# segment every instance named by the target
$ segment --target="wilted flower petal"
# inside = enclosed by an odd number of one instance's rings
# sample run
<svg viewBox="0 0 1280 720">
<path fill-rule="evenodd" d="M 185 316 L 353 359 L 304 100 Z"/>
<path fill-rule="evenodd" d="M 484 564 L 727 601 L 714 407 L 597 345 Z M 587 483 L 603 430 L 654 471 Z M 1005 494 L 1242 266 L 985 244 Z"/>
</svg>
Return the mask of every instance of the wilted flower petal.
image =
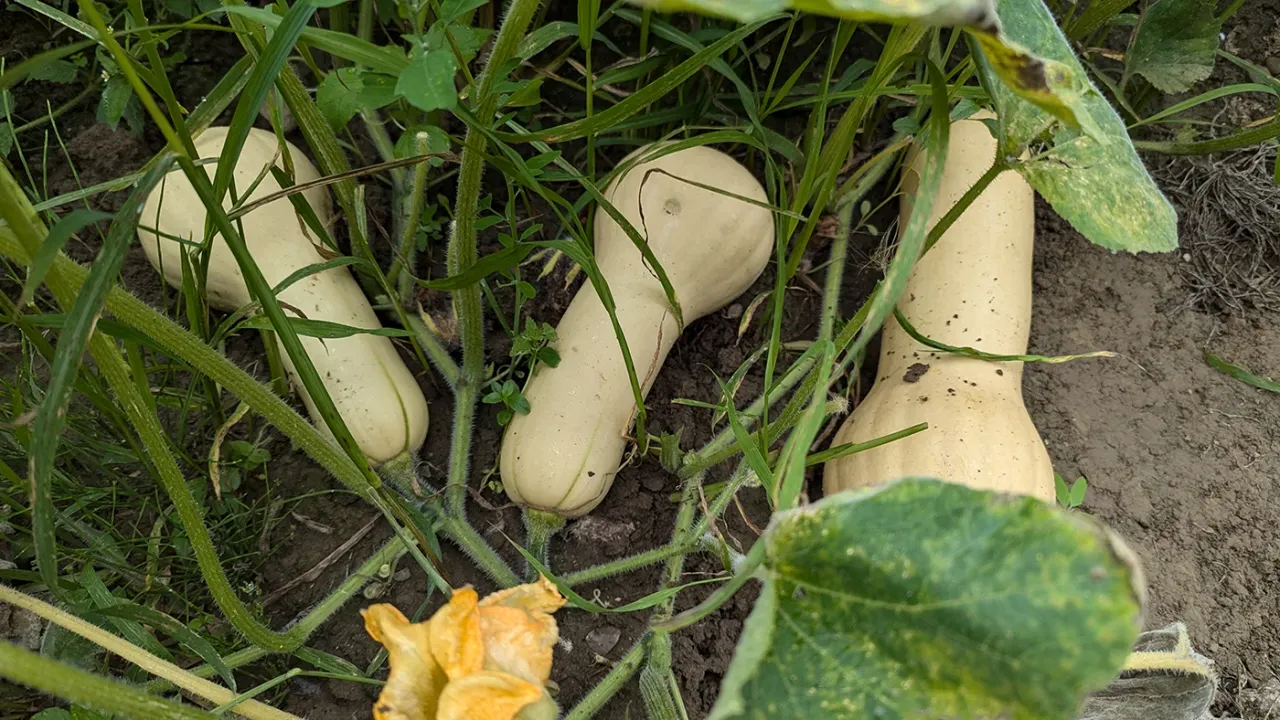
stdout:
<svg viewBox="0 0 1280 720">
<path fill-rule="evenodd" d="M 413 624 L 394 606 L 387 604 L 377 604 L 362 611 L 367 632 L 388 650 L 390 674 L 374 708 L 374 717 L 378 720 L 436 720 L 438 700 L 447 678 L 431 652 L 426 624 Z"/>
<path fill-rule="evenodd" d="M 451 681 L 483 670 L 484 649 L 479 616 L 477 612 L 478 598 L 476 591 L 468 586 L 455 591 L 449 603 L 438 610 L 428 623 L 432 653 Z"/>
<path fill-rule="evenodd" d="M 525 584 L 490 594 L 480 601 L 480 607 L 487 607 L 497 605 L 513 607 L 550 614 L 564 606 L 566 602 L 553 583 L 544 576 L 539 576 L 539 580 L 534 583 Z"/>
<path fill-rule="evenodd" d="M 480 601 L 474 588 L 462 588 L 426 623 L 412 624 L 392 605 L 376 605 L 364 611 L 367 632 L 389 649 L 391 674 L 375 709 L 376 720 L 551 720 L 557 716 L 557 706 L 544 689 L 550 678 L 553 649 L 559 635 L 552 613 L 566 603 L 552 583 L 543 578 L 538 582 L 495 593 Z"/>
<path fill-rule="evenodd" d="M 552 651 L 558 637 L 557 625 L 551 614 L 565 605 L 566 601 L 548 579 L 541 575 L 536 583 L 525 584 L 489 595 L 478 603 L 482 634 L 485 639 L 485 669 L 506 672 L 543 687 L 549 681 L 552 662 Z"/>
<path fill-rule="evenodd" d="M 508 673 L 543 688 L 550 678 L 553 651 L 558 635 L 555 619 L 544 613 L 527 611 L 516 607 L 492 606 L 478 609 L 484 640 L 484 666 L 486 670 Z"/>
<path fill-rule="evenodd" d="M 542 688 L 512 675 L 500 672 L 482 671 L 449 682 L 440 698 L 437 720 L 512 720 L 522 709 L 540 699 L 544 692 Z"/>
</svg>

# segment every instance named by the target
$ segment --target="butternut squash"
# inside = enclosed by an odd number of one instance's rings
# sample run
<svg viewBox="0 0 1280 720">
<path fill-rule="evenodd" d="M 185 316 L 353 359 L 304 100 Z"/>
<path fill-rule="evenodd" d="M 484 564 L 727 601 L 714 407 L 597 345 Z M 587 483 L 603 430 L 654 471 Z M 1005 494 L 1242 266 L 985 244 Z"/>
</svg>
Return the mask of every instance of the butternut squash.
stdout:
<svg viewBox="0 0 1280 720">
<path fill-rule="evenodd" d="M 419 450 L 425 438 L 429 411 L 420 387 L 388 338 L 366 334 L 337 339 L 300 338 L 347 427 L 370 461 L 377 464 Z M 199 244 L 204 236 L 206 212 L 193 187 L 180 170 L 174 170 L 146 199 L 138 237 L 149 260 L 172 286 L 182 286 L 181 252 L 194 250 L 173 237 Z M 269 284 L 275 287 L 298 269 L 324 262 L 315 240 L 287 198 L 258 207 L 240 219 L 246 244 Z M 300 311 L 305 317 L 365 329 L 380 329 L 380 322 L 356 281 L 344 267 L 309 275 L 279 293 L 278 298 L 290 314 Z M 239 268 L 222 237 L 214 239 L 208 266 L 206 295 L 211 308 L 230 312 L 252 301 Z M 243 193 L 279 155 L 276 137 L 270 132 L 253 129 L 237 159 L 233 186 Z M 225 127 L 212 127 L 196 140 L 196 149 L 202 158 L 219 157 L 228 132 Z M 320 174 L 298 147 L 288 146 L 299 184 L 320 178 Z M 328 193 L 322 186 L 303 191 L 321 221 L 327 221 L 331 214 Z M 282 348 L 285 369 L 319 428 L 327 430 Z M 248 197 L 254 200 L 279 191 L 281 187 L 269 172 Z M 211 177 L 217 164 L 205 165 Z M 231 209 L 230 193 L 223 203 Z"/>
<path fill-rule="evenodd" d="M 636 407 L 621 351 L 608 315 L 590 282 L 578 292 L 557 327 L 560 363 L 556 368 L 540 367 L 526 389 L 532 412 L 515 416 L 507 429 L 500 453 L 500 471 L 508 496 L 520 505 L 570 518 L 585 514 L 601 502 L 620 468 Z M 604 195 L 644 237 L 671 280 L 687 323 L 718 310 L 742 294 L 762 274 L 774 247 L 774 228 L 770 210 L 681 181 L 688 180 L 764 203 L 766 192 L 749 171 L 726 154 L 707 147 L 693 147 L 636 165 L 614 181 Z M 621 226 L 601 209 L 595 216 L 596 261 L 616 301 L 616 313 L 646 394 L 681 332 L 659 282 Z M 653 146 L 637 151 L 651 155 Z"/>
<path fill-rule="evenodd" d="M 994 363 L 936 351 L 915 341 L 891 318 L 884 328 L 876 383 L 837 433 L 833 445 L 870 440 L 921 422 L 928 422 L 929 430 L 855 455 L 834 459 L 824 466 L 824 487 L 826 494 L 878 484 L 906 476 L 934 477 L 983 489 L 1033 496 L 1052 503 L 1054 496 L 1053 471 L 1047 451 L 1025 407 L 1021 394 L 1022 362 Z M 1034 224 L 1034 192 L 1018 173 L 1008 170 L 997 177 L 916 265 L 898 308 L 922 335 L 952 346 L 970 346 L 998 355 L 1026 354 L 1031 319 Z M 984 115 L 955 123 L 931 223 L 936 223 L 991 166 L 997 143 L 981 120 Z M 901 212 L 904 224 L 923 158 L 918 155 L 907 177 Z"/>
</svg>

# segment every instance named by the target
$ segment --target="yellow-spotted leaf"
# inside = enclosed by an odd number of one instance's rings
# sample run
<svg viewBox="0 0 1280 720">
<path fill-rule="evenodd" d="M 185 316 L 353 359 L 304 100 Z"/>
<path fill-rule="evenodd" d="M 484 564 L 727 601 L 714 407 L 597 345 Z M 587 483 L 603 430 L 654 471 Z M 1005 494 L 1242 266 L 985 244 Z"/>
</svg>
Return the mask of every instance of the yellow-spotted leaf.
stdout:
<svg viewBox="0 0 1280 720">
<path fill-rule="evenodd" d="M 1124 123 L 1105 98 L 1090 83 L 1082 86 L 1072 102 L 1080 122 L 1076 124 L 1054 122 L 1056 114 L 994 79 L 1003 75 L 998 58 L 984 51 L 979 64 L 999 116 L 1004 154 L 1008 157 L 1030 156 L 1016 167 L 1049 204 L 1089 240 L 1108 249 L 1135 252 L 1165 252 L 1177 248 L 1177 219 L 1174 209 L 1152 180 L 1133 146 Z M 1001 3 L 999 12 L 1004 31 L 1010 38 L 1053 65 L 1067 68 L 1075 78 L 1086 78 L 1070 44 L 1041 0 L 1021 0 Z"/>
<path fill-rule="evenodd" d="M 1030 498 L 1003 495 L 932 480 L 909 479 L 858 492 L 840 493 L 808 506 L 776 515 L 764 535 L 763 585 L 726 675 L 710 720 L 809 720 L 1029 719 L 1071 720 L 1087 694 L 1107 686 L 1123 665 L 1140 628 L 1141 580 L 1131 552 L 1097 522 L 1079 513 L 1068 513 Z"/>
<path fill-rule="evenodd" d="M 727 18 L 743 22 L 751 22 L 788 9 L 849 19 L 890 22 L 917 21 L 940 25 L 980 26 L 991 21 L 995 14 L 993 0 L 631 0 L 636 4 L 663 12 L 686 11 Z"/>
<path fill-rule="evenodd" d="M 728 18 L 741 22 L 750 22 L 787 9 L 855 20 L 897 23 L 915 22 L 965 28 L 982 49 L 991 67 L 1002 83 L 1016 94 L 1071 126 L 1083 129 L 1086 134 L 1094 135 L 1097 129 L 1088 113 L 1081 111 L 1084 96 L 1091 88 L 1082 70 L 1065 63 L 1040 57 L 1003 34 L 994 0 L 630 0 L 636 4 L 664 12 L 687 11 Z"/>
</svg>

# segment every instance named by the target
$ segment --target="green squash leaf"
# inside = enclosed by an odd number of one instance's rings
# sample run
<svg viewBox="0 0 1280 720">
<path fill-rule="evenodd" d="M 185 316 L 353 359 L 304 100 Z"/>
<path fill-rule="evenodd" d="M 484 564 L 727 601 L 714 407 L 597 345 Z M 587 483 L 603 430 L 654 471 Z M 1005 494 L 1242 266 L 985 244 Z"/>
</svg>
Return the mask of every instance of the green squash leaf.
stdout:
<svg viewBox="0 0 1280 720">
<path fill-rule="evenodd" d="M 851 19 L 875 21 L 894 21 L 913 20 L 945 25 L 969 25 L 994 16 L 994 3 L 990 0 L 632 0 L 637 4 L 662 12 L 689 11 L 729 18 L 742 22 L 751 22 L 781 11 L 789 9 Z"/>
<path fill-rule="evenodd" d="M 1090 136 L 1098 133 L 1088 113 L 1081 113 L 1081 100 L 1090 87 L 1082 69 L 1038 56 L 1003 34 L 994 0 L 631 0 L 636 4 L 662 11 L 684 10 L 725 17 L 742 22 L 751 22 L 785 9 L 790 9 L 854 20 L 898 23 L 913 22 L 961 27 L 967 30 L 986 53 L 993 69 L 1003 83 L 1016 94 L 1055 116 L 1073 127 L 1082 127 Z"/>
<path fill-rule="evenodd" d="M 1071 719 L 1088 692 L 1104 688 L 1118 672 L 1137 637 L 1140 621 L 1140 574 L 1122 542 L 1084 514 L 1068 514 L 1033 499 L 996 494 L 932 480 L 908 479 L 860 492 L 842 493 L 809 506 L 776 515 L 765 535 L 764 584 L 710 716 L 712 720 L 733 718 L 918 719 Z"/>
<path fill-rule="evenodd" d="M 1076 97 L 1078 128 L 1056 123 L 1053 115 L 996 80 L 998 65 L 984 44 L 978 62 L 999 115 L 1003 136 L 1003 151 L 1006 157 L 1018 157 L 1027 149 L 1032 156 L 1017 168 L 1055 210 L 1093 243 L 1110 249 L 1134 252 L 1164 252 L 1177 248 L 1177 219 L 1174 209 L 1152 180 L 1133 147 L 1123 121 L 1096 88 L 1088 85 Z M 1057 67 L 1067 67 L 1078 80 L 1086 76 L 1070 45 L 1041 0 L 1001 3 L 1000 18 L 1007 36 Z"/>
<path fill-rule="evenodd" d="M 451 109 L 457 106 L 457 91 L 453 80 L 458 69 L 457 62 L 452 52 L 446 48 L 418 52 L 411 58 L 409 67 L 401 72 L 394 91 L 417 108 L 426 112 L 442 109 Z"/>
<path fill-rule="evenodd" d="M 334 131 L 342 129 L 357 113 L 366 108 L 373 109 L 384 107 L 396 100 L 396 77 L 349 67 L 343 67 L 328 74 L 316 90 L 316 106 Z"/>
<path fill-rule="evenodd" d="M 1196 83 L 1209 77 L 1213 70 L 1222 24 L 1215 14 L 1215 3 L 1211 0 L 1153 0 L 1140 16 L 1130 47 L 1125 56 L 1125 80 L 1135 73 L 1141 75 L 1164 93 L 1179 93 L 1187 91 Z"/>
</svg>

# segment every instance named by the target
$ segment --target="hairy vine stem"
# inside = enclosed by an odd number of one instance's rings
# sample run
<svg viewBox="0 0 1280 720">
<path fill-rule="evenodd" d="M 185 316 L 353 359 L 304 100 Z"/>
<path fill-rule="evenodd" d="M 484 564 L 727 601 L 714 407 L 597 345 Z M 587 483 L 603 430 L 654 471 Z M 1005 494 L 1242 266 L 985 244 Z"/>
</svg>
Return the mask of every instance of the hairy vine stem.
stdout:
<svg viewBox="0 0 1280 720">
<path fill-rule="evenodd" d="M 478 283 L 453 292 L 453 304 L 460 332 L 463 360 L 455 385 L 455 408 L 445 500 L 445 511 L 454 522 L 446 523 L 444 532 L 473 556 L 493 554 L 491 549 L 466 521 L 466 497 L 475 411 L 484 377 L 484 339 L 482 294 Z M 469 125 L 465 138 L 459 173 L 459 183 L 454 215 L 455 223 L 447 249 L 447 270 L 450 275 L 458 274 L 477 261 L 477 237 L 476 222 L 484 170 L 487 139 L 484 132 Z M 513 0 L 499 30 L 492 50 L 483 70 L 472 87 L 476 121 L 490 123 L 498 108 L 498 96 L 493 89 L 508 71 L 507 67 L 536 12 L 541 0 Z M 494 579 L 503 584 L 516 575 L 507 570 L 498 572 Z M 492 577 L 497 568 L 486 568 Z"/>
</svg>

